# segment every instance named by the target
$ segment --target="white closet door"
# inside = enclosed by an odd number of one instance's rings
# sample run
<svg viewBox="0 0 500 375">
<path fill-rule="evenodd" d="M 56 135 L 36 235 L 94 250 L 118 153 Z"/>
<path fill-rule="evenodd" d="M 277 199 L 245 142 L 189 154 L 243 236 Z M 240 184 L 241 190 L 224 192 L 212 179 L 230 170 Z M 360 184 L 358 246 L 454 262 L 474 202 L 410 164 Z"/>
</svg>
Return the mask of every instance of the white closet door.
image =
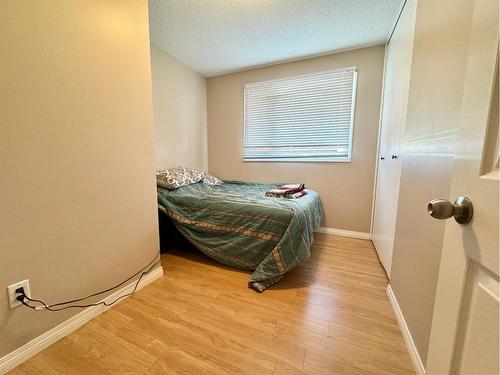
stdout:
<svg viewBox="0 0 500 375">
<path fill-rule="evenodd" d="M 394 239 L 401 167 L 399 156 L 399 140 L 405 125 L 411 67 L 416 8 L 416 0 L 408 0 L 402 12 L 386 51 L 383 98 L 380 137 L 374 217 L 372 239 L 381 261 L 389 277 L 390 273 Z"/>
</svg>

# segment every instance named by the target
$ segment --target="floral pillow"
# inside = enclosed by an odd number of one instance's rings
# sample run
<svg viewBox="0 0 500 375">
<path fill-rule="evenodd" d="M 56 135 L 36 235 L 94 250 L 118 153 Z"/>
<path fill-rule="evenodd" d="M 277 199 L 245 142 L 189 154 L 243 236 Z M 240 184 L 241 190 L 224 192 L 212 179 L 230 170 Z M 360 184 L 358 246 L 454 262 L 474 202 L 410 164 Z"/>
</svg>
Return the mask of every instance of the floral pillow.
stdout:
<svg viewBox="0 0 500 375">
<path fill-rule="evenodd" d="M 179 167 L 162 170 L 156 172 L 157 185 L 164 188 L 172 190 L 177 188 L 183 186 L 199 182 L 205 177 L 205 173 L 197 171 L 193 169 L 180 166 Z"/>
<path fill-rule="evenodd" d="M 202 182 L 210 186 L 214 186 L 223 184 L 223 182 L 217 178 L 205 172 L 202 181 Z"/>
</svg>

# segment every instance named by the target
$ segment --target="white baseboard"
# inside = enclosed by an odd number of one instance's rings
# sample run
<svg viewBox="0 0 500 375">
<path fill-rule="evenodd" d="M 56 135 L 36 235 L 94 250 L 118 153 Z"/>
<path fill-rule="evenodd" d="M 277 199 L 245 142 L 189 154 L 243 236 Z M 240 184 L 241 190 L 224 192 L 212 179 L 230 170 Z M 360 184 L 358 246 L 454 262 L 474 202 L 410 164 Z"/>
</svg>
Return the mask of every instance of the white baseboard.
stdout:
<svg viewBox="0 0 500 375">
<path fill-rule="evenodd" d="M 425 369 L 419 355 L 412 337 L 403 315 L 396 298 L 390 285 L 388 285 L 386 291 L 388 298 L 396 318 L 402 334 L 405 343 L 411 359 L 415 368 L 417 375 L 425 375 Z"/>
<path fill-rule="evenodd" d="M 320 233 L 340 236 L 361 239 L 369 240 L 372 238 L 371 237 L 370 233 L 345 230 L 340 229 L 323 227 L 320 227 L 315 230 L 315 232 Z"/>
<path fill-rule="evenodd" d="M 103 312 L 110 308 L 102 305 L 87 308 L 74 316 L 36 338 L 10 353 L 0 359 L 0 374 L 4 374 L 62 338 L 66 336 Z M 138 290 L 157 279 L 163 277 L 163 269 L 160 265 L 142 278 L 137 289 Z M 136 281 L 134 281 L 118 290 L 105 298 L 102 301 L 110 302 L 121 296 L 133 291 Z M 39 313 L 52 313 L 42 311 Z"/>
</svg>

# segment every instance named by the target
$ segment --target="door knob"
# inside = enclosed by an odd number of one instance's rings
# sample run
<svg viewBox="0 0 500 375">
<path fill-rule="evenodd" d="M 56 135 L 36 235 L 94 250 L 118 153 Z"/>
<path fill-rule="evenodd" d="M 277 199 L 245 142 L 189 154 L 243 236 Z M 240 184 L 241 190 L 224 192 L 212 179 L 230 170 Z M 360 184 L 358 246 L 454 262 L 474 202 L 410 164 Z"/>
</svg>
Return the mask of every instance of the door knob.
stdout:
<svg viewBox="0 0 500 375">
<path fill-rule="evenodd" d="M 473 213 L 473 207 L 472 203 L 469 198 L 462 196 L 458 196 L 453 204 L 449 201 L 445 199 L 435 199 L 428 203 L 427 209 L 429 214 L 433 217 L 437 219 L 445 219 L 449 218 L 453 216 L 456 221 L 460 224 L 467 224 L 472 219 Z"/>
<path fill-rule="evenodd" d="M 379 160 L 385 160 L 385 157 L 383 156 L 379 158 L 381 159 Z"/>
<path fill-rule="evenodd" d="M 397 155 L 392 155 L 391 159 L 397 159 Z"/>
</svg>

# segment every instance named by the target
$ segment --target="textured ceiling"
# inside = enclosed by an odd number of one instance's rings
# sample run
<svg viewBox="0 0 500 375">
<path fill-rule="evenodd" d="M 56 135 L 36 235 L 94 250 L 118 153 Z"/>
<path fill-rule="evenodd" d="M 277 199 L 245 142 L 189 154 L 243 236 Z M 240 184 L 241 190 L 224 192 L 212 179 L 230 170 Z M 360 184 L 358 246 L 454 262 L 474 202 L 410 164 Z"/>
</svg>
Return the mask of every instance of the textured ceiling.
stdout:
<svg viewBox="0 0 500 375">
<path fill-rule="evenodd" d="M 149 0 L 150 33 L 152 43 L 163 49 L 195 70 L 206 76 L 213 76 L 257 66 L 306 57 L 351 48 L 382 43 L 387 40 L 396 19 L 402 0 Z"/>
</svg>

